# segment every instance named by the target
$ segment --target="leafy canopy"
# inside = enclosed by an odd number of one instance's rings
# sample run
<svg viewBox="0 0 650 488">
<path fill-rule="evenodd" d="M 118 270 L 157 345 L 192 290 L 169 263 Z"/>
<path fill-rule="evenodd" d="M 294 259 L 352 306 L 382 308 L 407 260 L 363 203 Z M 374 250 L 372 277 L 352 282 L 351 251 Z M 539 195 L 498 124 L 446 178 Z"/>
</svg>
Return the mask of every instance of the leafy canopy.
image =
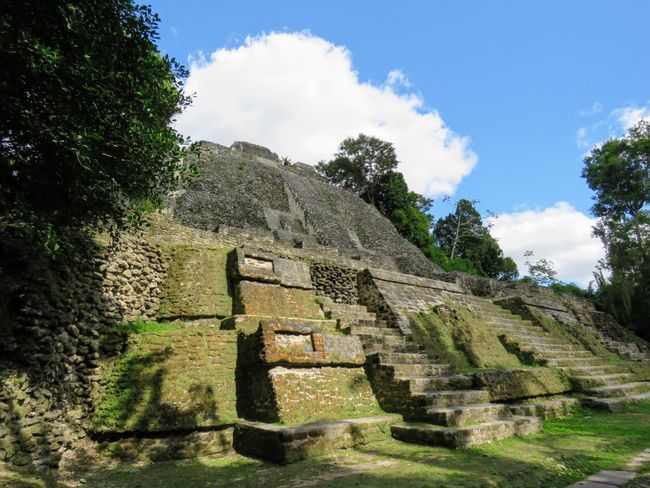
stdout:
<svg viewBox="0 0 650 488">
<path fill-rule="evenodd" d="M 642 121 L 630 128 L 624 137 L 609 140 L 599 146 L 594 147 L 584 161 L 583 176 L 594 193 L 592 211 L 599 219 L 593 233 L 602 240 L 606 250 L 606 257 L 602 265 L 611 271 L 611 278 L 607 279 L 601 271 L 595 275 L 599 288 L 597 298 L 601 306 L 625 325 L 650 337 L 650 122 Z"/>
<path fill-rule="evenodd" d="M 402 174 L 396 170 L 399 163 L 394 147 L 390 142 L 383 141 L 375 137 L 361 134 L 355 138 L 346 138 L 341 144 L 332 161 L 319 163 L 316 168 L 333 184 L 350 190 L 374 206 L 391 221 L 401 235 L 426 253 L 433 242 L 430 233 L 432 219 L 428 212 L 432 204 L 432 200 L 409 190 Z"/>
<path fill-rule="evenodd" d="M 158 201 L 189 172 L 181 163 L 183 138 L 169 124 L 190 101 L 181 91 L 187 71 L 172 59 L 158 52 L 156 45 L 159 18 L 149 7 L 136 5 L 129 0 L 65 0 L 54 2 L 34 0 L 10 0 L 0 13 L 0 87 L 4 106 L 0 113 L 0 226 L 29 225 L 51 233 L 71 229 L 116 229 L 137 221 L 142 200 Z"/>
<path fill-rule="evenodd" d="M 506 280 L 512 280 L 517 278 L 518 272 L 515 262 L 510 258 L 505 258 L 497 241 L 490 235 L 490 225 L 485 225 L 480 214 L 475 207 L 476 202 L 461 198 L 456 204 L 453 212 L 436 222 L 433 233 L 437 245 L 451 261 L 461 259 L 469 263 L 475 274 Z"/>
</svg>

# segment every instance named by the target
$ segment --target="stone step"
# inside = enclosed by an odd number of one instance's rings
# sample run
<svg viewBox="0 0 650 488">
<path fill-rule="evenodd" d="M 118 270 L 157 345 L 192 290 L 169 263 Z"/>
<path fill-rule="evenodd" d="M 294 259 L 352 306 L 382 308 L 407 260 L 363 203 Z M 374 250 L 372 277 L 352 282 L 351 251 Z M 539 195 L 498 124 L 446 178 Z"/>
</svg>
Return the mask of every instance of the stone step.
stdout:
<svg viewBox="0 0 650 488">
<path fill-rule="evenodd" d="M 423 352 L 423 347 L 417 344 L 404 344 L 398 345 L 392 344 L 372 343 L 367 344 L 363 344 L 364 354 L 369 355 L 378 353 L 383 354 L 419 354 Z"/>
<path fill-rule="evenodd" d="M 390 336 L 403 337 L 402 332 L 398 329 L 394 328 L 380 327 L 370 327 L 358 325 L 352 325 L 342 330 L 347 333 L 355 335 L 380 336 L 378 337 Z"/>
<path fill-rule="evenodd" d="M 296 425 L 283 425 L 244 421 L 240 421 L 236 424 L 234 432 L 233 446 L 237 452 L 254 457 L 279 463 L 289 463 L 320 455 L 326 452 L 338 449 L 353 447 L 387 439 L 389 426 L 399 421 L 398 417 L 392 416 L 377 416 L 333 421 L 325 421 Z"/>
<path fill-rule="evenodd" d="M 625 407 L 631 405 L 644 401 L 650 400 L 650 393 L 641 393 L 643 394 L 638 394 L 621 397 L 611 398 L 583 397 L 582 400 L 583 404 L 593 408 L 607 410 L 614 413 L 622 412 Z"/>
<path fill-rule="evenodd" d="M 490 398 L 489 392 L 482 390 L 446 390 L 442 391 L 425 392 L 412 395 L 415 404 L 421 406 L 425 409 L 433 407 L 449 407 L 466 405 L 471 404 L 488 403 Z M 427 411 L 422 409 L 422 412 Z"/>
<path fill-rule="evenodd" d="M 385 369 L 389 369 L 393 370 L 396 377 L 411 376 L 443 375 L 451 372 L 451 366 L 448 364 L 438 364 L 434 363 L 426 364 L 401 364 L 381 363 L 378 368 Z"/>
<path fill-rule="evenodd" d="M 603 364 L 601 365 L 578 365 L 564 366 L 560 367 L 561 370 L 570 375 L 589 376 L 595 376 L 614 373 L 623 371 L 623 367 L 616 365 Z"/>
<path fill-rule="evenodd" d="M 574 398 L 560 398 L 555 399 L 510 405 L 509 407 L 512 414 L 520 416 L 537 416 L 546 419 L 562 418 L 571 415 L 572 411 L 578 405 L 578 400 Z"/>
<path fill-rule="evenodd" d="M 565 340 L 549 335 L 524 334 L 520 333 L 516 333 L 512 334 L 504 334 L 519 343 L 536 343 L 548 345 L 555 344 L 568 344 Z"/>
<path fill-rule="evenodd" d="M 422 393 L 431 391 L 455 389 L 471 389 L 473 385 L 473 379 L 470 375 L 456 374 L 451 375 L 437 376 L 423 376 L 419 377 L 407 376 L 398 376 L 397 379 L 409 381 L 410 385 L 410 390 L 412 394 Z"/>
<path fill-rule="evenodd" d="M 587 394 L 597 397 L 622 397 L 639 394 L 650 393 L 650 383 L 646 382 L 634 382 L 632 383 L 628 383 L 591 388 L 586 391 Z"/>
<path fill-rule="evenodd" d="M 405 420 L 416 420 L 428 422 L 438 425 L 450 427 L 459 427 L 473 425 L 500 420 L 507 420 L 510 415 L 508 405 L 489 403 L 483 403 L 441 408 L 429 408 L 418 419 L 412 419 L 405 416 Z"/>
<path fill-rule="evenodd" d="M 583 391 L 595 387 L 620 384 L 633 378 L 635 374 L 629 373 L 616 373 L 614 374 L 595 375 L 587 376 L 571 376 L 570 379 L 577 389 Z"/>
<path fill-rule="evenodd" d="M 586 358 L 558 358 L 552 357 L 548 358 L 544 358 L 543 362 L 548 366 L 553 367 L 558 367 L 585 366 L 596 366 L 603 362 L 603 359 L 594 356 Z"/>
<path fill-rule="evenodd" d="M 535 349 L 541 352 L 550 351 L 557 351 L 561 350 L 566 351 L 576 350 L 577 346 L 569 343 L 562 344 L 558 344 L 539 342 L 534 342 L 520 342 L 519 344 L 520 348 L 525 349 Z"/>
<path fill-rule="evenodd" d="M 484 316 L 487 324 L 494 327 L 510 327 L 538 329 L 543 330 L 542 327 L 534 326 L 532 322 L 527 320 L 522 319 L 515 316 L 510 317 Z"/>
<path fill-rule="evenodd" d="M 407 442 L 422 444 L 439 445 L 455 448 L 466 448 L 487 443 L 517 435 L 526 435 L 541 431 L 541 420 L 537 417 L 514 417 L 510 420 L 498 420 L 473 426 L 449 428 L 423 423 L 408 423 L 396 424 L 391 427 L 391 431 L 394 438 Z"/>
<path fill-rule="evenodd" d="M 355 325 L 363 327 L 369 327 L 390 329 L 399 330 L 399 329 L 391 327 L 387 321 L 383 320 L 376 320 L 360 319 L 362 320 L 357 320 Z"/>
<path fill-rule="evenodd" d="M 545 358 L 561 358 L 570 359 L 587 358 L 591 358 L 596 357 L 590 351 L 582 350 L 547 350 L 545 351 L 538 351 L 539 355 Z"/>
<path fill-rule="evenodd" d="M 380 363 L 401 364 L 432 364 L 436 360 L 424 353 L 400 353 L 380 352 L 379 352 L 368 355 L 378 359 Z"/>
<path fill-rule="evenodd" d="M 401 345 L 414 344 L 412 338 L 407 336 L 387 335 L 377 335 L 357 334 L 362 343 L 370 345 L 371 344 L 397 345 Z"/>
</svg>

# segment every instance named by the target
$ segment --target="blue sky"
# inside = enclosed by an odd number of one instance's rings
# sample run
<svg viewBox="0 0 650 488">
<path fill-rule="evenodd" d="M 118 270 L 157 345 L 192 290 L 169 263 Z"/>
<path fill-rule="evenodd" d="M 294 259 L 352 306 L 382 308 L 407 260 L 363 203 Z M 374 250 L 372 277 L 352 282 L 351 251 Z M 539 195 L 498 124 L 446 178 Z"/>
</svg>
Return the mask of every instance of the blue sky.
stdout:
<svg viewBox="0 0 650 488">
<path fill-rule="evenodd" d="M 586 283 L 600 251 L 585 231 L 589 226 L 590 192 L 580 177 L 583 156 L 594 143 L 623 133 L 625 126 L 642 116 L 650 116 L 650 63 L 647 62 L 649 1 L 155 1 L 151 4 L 162 18 L 160 48 L 193 68 L 197 78 L 189 85 L 198 92 L 195 104 L 200 105 L 179 126 L 195 138 L 208 138 L 229 145 L 234 137 L 268 144 L 281 154 L 300 159 L 317 154 L 320 156 L 342 132 L 333 131 L 328 140 L 328 127 L 315 108 L 286 107 L 292 103 L 292 96 L 276 105 L 283 92 L 270 88 L 268 102 L 259 93 L 285 73 L 297 79 L 302 64 L 312 74 L 305 74 L 304 91 L 311 90 L 315 99 L 323 94 L 314 80 L 321 67 L 310 60 L 322 58 L 322 76 L 327 85 L 339 89 L 351 112 L 357 100 L 363 101 L 352 113 L 342 108 L 331 109 L 349 122 L 349 130 L 378 127 L 376 136 L 393 135 L 410 186 L 435 195 L 454 192 L 454 198 L 480 199 L 482 209 L 501 215 L 495 222 L 495 230 L 505 251 L 522 263 L 523 247 L 533 247 L 537 255 L 554 259 L 562 279 Z M 288 140 L 264 127 L 275 126 L 274 113 L 286 132 L 295 132 L 300 141 L 309 139 L 309 146 L 294 156 Z M 212 86 L 232 93 L 230 98 L 211 99 L 205 94 Z M 244 101 L 233 107 L 238 97 L 254 91 L 256 95 L 247 109 Z M 431 144 L 415 142 L 406 133 L 408 126 L 420 141 L 431 134 Z M 450 207 L 437 203 L 434 209 L 436 216 L 447 213 Z M 276 43 L 263 37 L 272 33 L 288 34 Z M 305 105 L 310 93 L 296 94 L 295 103 Z M 356 83 L 334 78 L 356 72 Z M 277 75 L 267 60 L 276 58 L 281 69 Z M 568 246 L 578 250 L 572 255 L 561 252 Z M 313 139 L 300 130 L 309 131 L 313 119 Z M 207 117 L 233 120 L 212 123 Z M 438 178 L 429 187 L 423 181 Z M 330 53 L 333 46 L 345 52 Z M 433 140 L 442 134 L 446 142 Z M 295 118 L 295 125 L 283 121 Z M 217 50 L 222 56 L 210 57 Z"/>
</svg>

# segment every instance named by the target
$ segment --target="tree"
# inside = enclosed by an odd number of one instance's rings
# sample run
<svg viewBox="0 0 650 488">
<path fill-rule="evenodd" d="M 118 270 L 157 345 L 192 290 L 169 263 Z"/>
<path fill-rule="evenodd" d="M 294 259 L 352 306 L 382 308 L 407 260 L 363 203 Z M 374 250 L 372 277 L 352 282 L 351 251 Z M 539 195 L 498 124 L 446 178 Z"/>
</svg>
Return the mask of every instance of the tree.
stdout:
<svg viewBox="0 0 650 488">
<path fill-rule="evenodd" d="M 435 225 L 433 234 L 437 245 L 445 252 L 451 262 L 459 258 L 469 262 L 478 274 L 489 277 L 503 279 L 508 279 L 513 276 L 518 276 L 516 265 L 512 259 L 505 260 L 503 253 L 497 241 L 490 235 L 489 226 L 484 224 L 481 216 L 474 206 L 477 202 L 463 199 L 456 202 L 454 211 L 445 217 L 438 220 Z"/>
<path fill-rule="evenodd" d="M 408 186 L 402 174 L 396 170 L 399 163 L 393 145 L 377 138 L 361 134 L 355 138 L 346 138 L 341 144 L 333 160 L 319 163 L 316 168 L 332 183 L 352 191 L 369 203 L 374 205 L 382 214 L 390 220 L 402 236 L 422 250 L 426 255 L 433 242 L 430 232 L 432 219 L 428 212 L 432 204 L 432 200 L 409 190 Z"/>
<path fill-rule="evenodd" d="M 53 2 L 34 0 L 10 0 L 0 14 L 0 86 L 4 106 L 0 114 L 0 229 L 16 226 L 31 226 L 47 233 L 76 229 L 118 229 L 138 220 L 138 204 L 143 200 L 159 200 L 189 172 L 181 163 L 184 139 L 170 126 L 170 122 L 190 101 L 181 91 L 187 71 L 172 59 L 159 53 L 156 46 L 159 19 L 149 7 L 136 5 L 129 0 L 64 0 Z"/>
<path fill-rule="evenodd" d="M 343 140 L 332 161 L 319 163 L 316 168 L 333 183 L 354 192 L 368 202 L 375 205 L 380 199 L 381 186 L 386 184 L 386 177 L 397 168 L 398 162 L 395 150 L 392 144 L 374 137 L 361 134 L 355 138 L 347 138 Z"/>
<path fill-rule="evenodd" d="M 611 280 L 596 280 L 600 283 L 599 292 L 602 306 L 629 327 L 650 336 L 650 122 L 642 121 L 630 128 L 625 136 L 617 139 L 611 139 L 593 149 L 585 159 L 582 175 L 594 193 L 592 211 L 599 220 L 593 231 L 602 241 L 606 249 L 606 257 L 602 265 L 611 271 Z"/>
<path fill-rule="evenodd" d="M 527 260 L 525 264 L 528 266 L 528 275 L 535 284 L 543 286 L 550 286 L 558 282 L 557 277 L 557 272 L 554 268 L 554 264 L 552 261 L 545 258 L 541 258 L 534 262 Z M 528 250 L 524 252 L 524 256 L 531 258 L 535 256 L 533 251 Z"/>
</svg>

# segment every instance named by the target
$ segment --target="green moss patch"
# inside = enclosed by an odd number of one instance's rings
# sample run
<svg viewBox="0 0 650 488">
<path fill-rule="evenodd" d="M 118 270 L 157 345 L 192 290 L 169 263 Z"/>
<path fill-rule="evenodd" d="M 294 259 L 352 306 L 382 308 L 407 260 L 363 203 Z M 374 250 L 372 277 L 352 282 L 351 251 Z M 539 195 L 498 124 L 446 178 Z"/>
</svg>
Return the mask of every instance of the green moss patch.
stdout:
<svg viewBox="0 0 650 488">
<path fill-rule="evenodd" d="M 507 352 L 496 335 L 485 327 L 478 316 L 466 308 L 450 304 L 433 308 L 428 312 L 415 313 L 410 311 L 406 313 L 412 327 L 414 339 L 420 344 L 424 346 L 427 352 L 450 364 L 456 369 L 461 370 L 473 367 L 480 368 L 516 368 L 522 366 L 516 356 Z"/>
<path fill-rule="evenodd" d="M 236 362 L 236 337 L 234 332 L 218 330 L 207 326 L 194 326 L 186 327 L 179 325 L 142 324 L 134 327 L 140 331 L 129 335 L 127 352 L 118 357 L 103 380 L 99 403 L 94 416 L 92 428 L 97 432 L 162 431 L 223 425 L 233 422 L 236 418 L 235 374 Z"/>
<path fill-rule="evenodd" d="M 499 370 L 474 373 L 474 377 L 482 389 L 486 390 L 490 393 L 491 401 L 506 401 L 539 396 L 560 394 L 571 391 L 572 387 L 569 380 L 563 372 L 557 369 L 543 368 L 528 368 L 524 369 Z"/>
<path fill-rule="evenodd" d="M 232 295 L 227 274 L 227 256 L 231 248 L 225 247 L 206 248 L 185 246 L 170 247 L 167 252 L 171 260 L 161 298 L 161 303 L 158 318 L 162 319 L 208 317 L 225 317 L 232 315 Z"/>
</svg>

